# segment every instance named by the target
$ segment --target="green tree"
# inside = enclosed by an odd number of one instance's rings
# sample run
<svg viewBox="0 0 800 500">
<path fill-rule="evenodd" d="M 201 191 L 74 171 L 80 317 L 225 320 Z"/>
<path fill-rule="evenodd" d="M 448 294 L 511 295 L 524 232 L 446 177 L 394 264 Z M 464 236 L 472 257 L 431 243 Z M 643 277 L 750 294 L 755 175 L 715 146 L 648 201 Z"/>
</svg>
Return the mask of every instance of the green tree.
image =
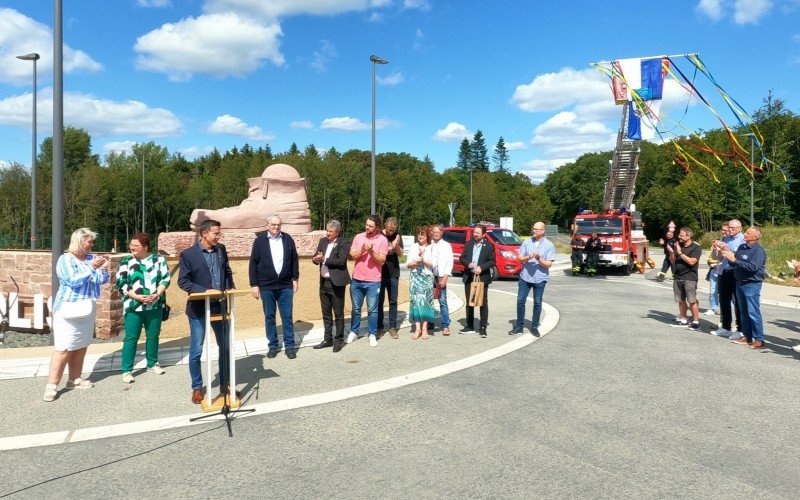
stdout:
<svg viewBox="0 0 800 500">
<path fill-rule="evenodd" d="M 508 172 L 505 166 L 509 161 L 509 154 L 507 149 L 505 145 L 504 139 L 501 135 L 494 149 L 494 152 L 492 156 L 495 166 L 497 172 Z"/>
<path fill-rule="evenodd" d="M 488 172 L 489 168 L 488 151 L 482 131 L 478 130 L 474 135 L 471 143 L 470 144 L 470 166 L 476 171 L 481 171 Z"/>
<path fill-rule="evenodd" d="M 456 166 L 463 171 L 467 171 L 471 168 L 470 164 L 471 160 L 471 154 L 470 143 L 468 139 L 465 138 L 461 141 Z"/>
</svg>

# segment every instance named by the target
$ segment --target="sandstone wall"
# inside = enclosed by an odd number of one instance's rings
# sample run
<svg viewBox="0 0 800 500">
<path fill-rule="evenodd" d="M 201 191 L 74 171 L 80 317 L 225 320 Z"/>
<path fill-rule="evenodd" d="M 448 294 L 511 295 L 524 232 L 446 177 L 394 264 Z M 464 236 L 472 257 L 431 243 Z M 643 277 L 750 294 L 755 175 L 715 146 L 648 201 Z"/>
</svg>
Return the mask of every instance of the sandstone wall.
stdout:
<svg viewBox="0 0 800 500">
<path fill-rule="evenodd" d="M 256 237 L 256 233 L 249 231 L 223 230 L 220 243 L 224 244 L 230 257 L 249 257 L 252 249 L 253 242 Z M 172 256 L 176 256 L 197 242 L 197 232 L 169 232 L 159 234 L 158 241 L 158 248 L 160 253 Z M 292 234 L 300 257 L 312 257 L 316 248 L 319 240 L 326 235 L 326 231 L 319 230 L 301 234 Z"/>
</svg>

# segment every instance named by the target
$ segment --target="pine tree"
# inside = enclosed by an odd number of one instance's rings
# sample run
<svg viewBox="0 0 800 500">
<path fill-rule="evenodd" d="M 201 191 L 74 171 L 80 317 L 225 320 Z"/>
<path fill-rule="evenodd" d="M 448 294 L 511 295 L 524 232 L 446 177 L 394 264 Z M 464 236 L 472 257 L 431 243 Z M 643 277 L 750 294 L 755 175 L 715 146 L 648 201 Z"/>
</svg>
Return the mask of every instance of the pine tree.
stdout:
<svg viewBox="0 0 800 500">
<path fill-rule="evenodd" d="M 461 143 L 458 155 L 457 165 L 456 163 L 457 168 L 464 171 L 468 171 L 470 169 L 471 157 L 471 153 L 470 144 L 468 139 L 464 138 Z"/>
<path fill-rule="evenodd" d="M 493 157 L 492 158 L 495 164 L 497 172 L 504 172 L 504 173 L 508 171 L 505 166 L 509 160 L 509 156 L 508 151 L 505 145 L 504 139 L 501 135 L 494 149 Z"/>
<path fill-rule="evenodd" d="M 474 135 L 473 140 L 470 145 L 470 167 L 476 171 L 484 171 L 488 172 L 489 168 L 488 153 L 483 134 L 479 129 Z"/>
<path fill-rule="evenodd" d="M 288 154 L 293 155 L 299 155 L 300 153 L 300 151 L 296 144 L 296 143 L 293 142 L 290 147 Z"/>
</svg>

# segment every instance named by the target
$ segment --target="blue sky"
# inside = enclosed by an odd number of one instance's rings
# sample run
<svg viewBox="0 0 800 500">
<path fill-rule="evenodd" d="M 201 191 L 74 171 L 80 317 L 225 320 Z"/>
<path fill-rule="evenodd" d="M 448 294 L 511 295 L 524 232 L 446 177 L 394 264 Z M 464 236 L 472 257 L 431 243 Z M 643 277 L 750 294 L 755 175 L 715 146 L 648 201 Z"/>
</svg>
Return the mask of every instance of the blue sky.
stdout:
<svg viewBox="0 0 800 500">
<path fill-rule="evenodd" d="M 770 89 L 794 111 L 800 110 L 800 0 L 699 0 L 674 2 L 361 0 L 65 0 L 64 5 L 65 78 L 65 123 L 90 130 L 94 153 L 129 149 L 131 144 L 153 140 L 190 158 L 235 146 L 269 144 L 274 152 L 285 151 L 295 141 L 301 149 L 312 143 L 319 149 L 371 148 L 371 53 L 390 61 L 377 69 L 377 152 L 406 152 L 421 158 L 428 154 L 440 171 L 455 165 L 460 140 L 481 129 L 491 149 L 501 135 L 511 150 L 510 170 L 528 173 L 536 183 L 557 166 L 586 152 L 612 149 L 619 116 L 606 81 L 589 63 L 610 59 L 699 52 L 719 83 L 749 112 L 759 107 Z M 0 161 L 30 164 L 31 64 L 14 56 L 39 51 L 39 141 L 52 134 L 52 1 L 0 0 Z M 661 110 L 680 116 L 689 101 L 684 125 L 696 130 L 718 127 L 711 113 L 673 86 Z M 718 98 L 713 104 L 731 124 L 735 120 Z M 710 85 L 700 91 L 714 97 Z"/>
</svg>

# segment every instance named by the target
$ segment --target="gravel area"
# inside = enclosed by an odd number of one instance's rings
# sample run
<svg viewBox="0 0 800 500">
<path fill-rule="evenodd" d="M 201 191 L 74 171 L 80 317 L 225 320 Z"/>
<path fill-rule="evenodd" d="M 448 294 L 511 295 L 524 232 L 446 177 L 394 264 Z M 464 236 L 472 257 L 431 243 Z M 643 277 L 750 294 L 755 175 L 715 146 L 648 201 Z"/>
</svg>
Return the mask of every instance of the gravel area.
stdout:
<svg viewBox="0 0 800 500">
<path fill-rule="evenodd" d="M 35 333 L 27 333 L 11 331 L 5 331 L 3 342 L 0 342 L 0 349 L 9 348 L 14 348 L 35 347 L 52 345 L 52 338 L 50 333 L 45 334 Z M 113 339 L 104 339 L 96 338 L 92 341 L 95 343 L 116 342 L 122 340 L 117 338 Z"/>
</svg>

